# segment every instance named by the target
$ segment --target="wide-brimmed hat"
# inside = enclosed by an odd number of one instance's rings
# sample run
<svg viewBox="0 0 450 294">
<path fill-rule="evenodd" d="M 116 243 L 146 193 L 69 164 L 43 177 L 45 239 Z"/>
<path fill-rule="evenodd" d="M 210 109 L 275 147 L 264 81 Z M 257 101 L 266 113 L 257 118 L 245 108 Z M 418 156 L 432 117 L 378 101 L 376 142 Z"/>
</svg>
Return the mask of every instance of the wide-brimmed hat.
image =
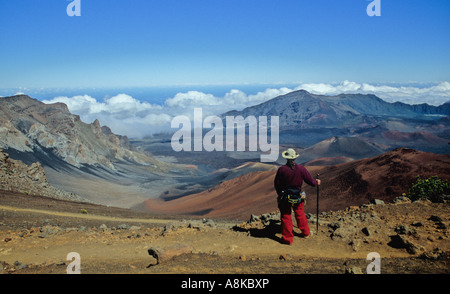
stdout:
<svg viewBox="0 0 450 294">
<path fill-rule="evenodd" d="M 297 153 L 294 149 L 290 148 L 289 149 L 285 151 L 282 153 L 282 157 L 286 159 L 295 159 L 299 157 L 301 155 Z"/>
</svg>

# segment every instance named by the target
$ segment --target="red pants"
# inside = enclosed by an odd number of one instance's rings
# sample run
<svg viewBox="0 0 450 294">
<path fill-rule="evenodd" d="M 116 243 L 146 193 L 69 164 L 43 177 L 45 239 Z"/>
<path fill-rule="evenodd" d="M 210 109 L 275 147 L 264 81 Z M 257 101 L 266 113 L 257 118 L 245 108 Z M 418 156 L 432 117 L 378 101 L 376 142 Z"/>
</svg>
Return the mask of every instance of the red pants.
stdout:
<svg viewBox="0 0 450 294">
<path fill-rule="evenodd" d="M 310 231 L 304 211 L 304 203 L 292 206 L 289 202 L 280 201 L 278 205 L 281 214 L 281 218 L 282 238 L 285 243 L 291 244 L 293 241 L 293 224 L 291 214 L 291 208 L 294 212 L 298 227 L 302 232 L 303 236 L 310 236 Z"/>
</svg>

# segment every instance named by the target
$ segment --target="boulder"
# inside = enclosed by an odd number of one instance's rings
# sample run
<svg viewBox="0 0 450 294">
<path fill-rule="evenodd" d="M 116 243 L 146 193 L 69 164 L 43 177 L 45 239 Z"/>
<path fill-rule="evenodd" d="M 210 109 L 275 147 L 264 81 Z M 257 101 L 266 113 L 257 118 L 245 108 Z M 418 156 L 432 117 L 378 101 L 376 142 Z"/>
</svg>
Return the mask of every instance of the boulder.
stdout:
<svg viewBox="0 0 450 294">
<path fill-rule="evenodd" d="M 371 200 L 371 203 L 377 205 L 383 205 L 386 203 L 382 200 L 376 199 Z"/>
<path fill-rule="evenodd" d="M 150 255 L 156 259 L 156 265 L 161 263 L 162 262 L 169 260 L 176 256 L 189 253 L 192 253 L 193 249 L 193 247 L 192 246 L 187 244 L 177 243 L 177 244 L 170 246 L 162 248 L 160 247 L 152 247 L 148 249 L 148 251 L 149 255 Z"/>
</svg>

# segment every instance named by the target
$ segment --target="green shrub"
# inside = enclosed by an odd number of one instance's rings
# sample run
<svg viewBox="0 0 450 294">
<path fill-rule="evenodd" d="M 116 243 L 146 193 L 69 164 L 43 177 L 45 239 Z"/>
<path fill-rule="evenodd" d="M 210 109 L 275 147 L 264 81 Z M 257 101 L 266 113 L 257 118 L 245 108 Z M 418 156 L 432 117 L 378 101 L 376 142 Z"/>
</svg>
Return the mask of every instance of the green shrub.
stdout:
<svg viewBox="0 0 450 294">
<path fill-rule="evenodd" d="M 434 176 L 426 179 L 421 179 L 418 175 L 415 182 L 410 188 L 408 192 L 408 197 L 413 201 L 420 199 L 424 200 L 427 199 L 433 202 L 442 202 L 449 198 L 450 190 L 450 183 L 446 180 L 441 180 L 438 176 Z"/>
<path fill-rule="evenodd" d="M 82 209 L 79 211 L 83 214 L 87 214 L 88 213 L 86 209 Z"/>
</svg>

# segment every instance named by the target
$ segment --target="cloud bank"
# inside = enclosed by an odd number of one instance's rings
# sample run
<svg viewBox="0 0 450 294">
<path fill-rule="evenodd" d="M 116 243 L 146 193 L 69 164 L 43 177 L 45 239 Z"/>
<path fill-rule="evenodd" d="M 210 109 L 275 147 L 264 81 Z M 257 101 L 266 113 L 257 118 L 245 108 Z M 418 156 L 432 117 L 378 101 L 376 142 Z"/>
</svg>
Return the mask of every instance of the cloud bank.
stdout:
<svg viewBox="0 0 450 294">
<path fill-rule="evenodd" d="M 125 135 L 132 137 L 140 137 L 162 131 L 170 123 L 172 116 L 166 113 L 162 106 L 140 101 L 126 94 L 120 94 L 100 102 L 95 98 L 88 95 L 83 95 L 70 97 L 59 96 L 49 100 L 44 100 L 41 102 L 49 104 L 59 102 L 65 103 L 68 107 L 71 113 L 79 115 L 82 121 L 90 123 L 98 119 L 102 125 L 106 125 L 111 128 L 114 133 Z"/>
<path fill-rule="evenodd" d="M 374 94 L 388 102 L 402 102 L 410 104 L 414 104 L 429 103 L 427 104 L 438 106 L 450 101 L 450 82 L 443 82 L 427 87 L 402 86 L 372 85 L 365 83 L 358 83 L 349 81 L 345 81 L 337 85 L 325 84 L 321 83 L 317 84 L 302 84 L 295 88 L 296 90 L 303 89 L 315 94 L 328 95 L 337 95 L 342 93 L 353 94 L 357 93 L 366 94 Z"/>
<path fill-rule="evenodd" d="M 170 121 L 177 115 L 185 115 L 192 118 L 194 107 L 202 107 L 204 118 L 208 115 L 218 115 L 230 110 L 240 110 L 246 107 L 258 104 L 293 91 L 302 89 L 314 94 L 327 95 L 337 95 L 342 93 L 353 94 L 351 93 L 374 94 L 388 102 L 394 102 L 398 101 L 411 104 L 427 103 L 433 105 L 440 105 L 450 100 L 450 82 L 442 82 L 428 87 L 406 86 L 373 85 L 365 83 L 359 83 L 347 81 L 337 84 L 313 83 L 303 83 L 293 88 L 283 87 L 279 88 L 269 88 L 255 94 L 247 94 L 237 89 L 232 89 L 222 97 L 217 97 L 212 94 L 195 91 L 183 92 L 165 100 L 163 106 L 140 101 L 126 94 L 119 94 L 113 97 L 105 99 L 99 99 L 86 95 L 73 96 L 73 97 L 60 96 L 42 102 L 49 104 L 59 102 L 65 103 L 73 114 L 79 115 L 84 122 L 90 123 L 99 118 L 101 125 L 108 125 L 114 133 L 128 136 L 132 138 L 139 138 L 160 132 L 170 131 Z"/>
</svg>

